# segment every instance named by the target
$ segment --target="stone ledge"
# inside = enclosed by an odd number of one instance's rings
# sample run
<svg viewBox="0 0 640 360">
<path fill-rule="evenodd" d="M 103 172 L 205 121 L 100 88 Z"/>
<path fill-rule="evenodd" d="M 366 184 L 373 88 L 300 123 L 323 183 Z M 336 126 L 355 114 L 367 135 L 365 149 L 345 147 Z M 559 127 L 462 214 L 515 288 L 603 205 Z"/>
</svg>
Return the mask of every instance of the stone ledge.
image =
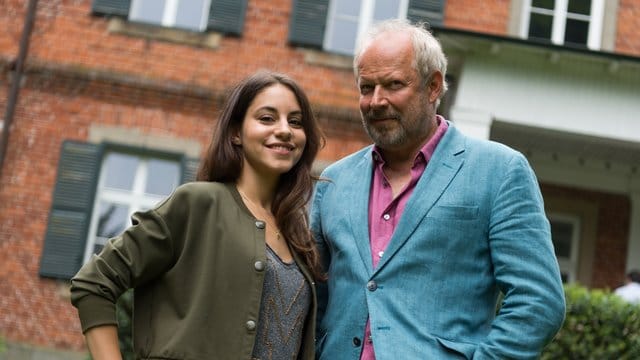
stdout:
<svg viewBox="0 0 640 360">
<path fill-rule="evenodd" d="M 109 20 L 107 29 L 109 33 L 125 35 L 135 37 L 139 37 L 147 39 L 157 40 L 200 47 L 214 49 L 219 47 L 222 36 L 220 33 L 212 32 L 205 32 L 201 33 L 178 29 L 130 22 L 118 17 L 114 17 Z"/>
<path fill-rule="evenodd" d="M 306 63 L 313 65 L 325 66 L 333 68 L 347 70 L 351 70 L 353 65 L 353 57 L 344 55 L 329 53 L 320 50 L 308 49 L 301 48 L 299 49 L 304 55 L 304 59 Z"/>
<path fill-rule="evenodd" d="M 54 360 L 84 360 L 88 358 L 88 353 L 69 350 L 65 350 L 35 346 L 20 343 L 16 343 L 6 340 L 5 344 L 6 346 L 5 351 L 0 354 L 0 359 L 25 360 L 41 359 Z M 78 337 L 81 338 L 82 334 L 80 329 L 78 329 Z"/>
</svg>

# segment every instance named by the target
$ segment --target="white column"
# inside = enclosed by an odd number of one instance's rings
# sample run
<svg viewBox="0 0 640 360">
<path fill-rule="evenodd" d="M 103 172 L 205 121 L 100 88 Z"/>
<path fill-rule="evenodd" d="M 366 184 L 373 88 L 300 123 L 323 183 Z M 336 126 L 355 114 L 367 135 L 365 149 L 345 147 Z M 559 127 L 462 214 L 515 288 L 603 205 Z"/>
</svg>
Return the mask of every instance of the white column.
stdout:
<svg viewBox="0 0 640 360">
<path fill-rule="evenodd" d="M 458 107 L 453 107 L 451 110 L 451 119 L 450 119 L 459 130 L 466 135 L 480 139 L 489 139 L 491 126 L 493 119 L 490 113 L 486 111 L 475 109 L 462 108 Z"/>
<path fill-rule="evenodd" d="M 632 185 L 630 194 L 631 202 L 631 213 L 629 238 L 626 269 L 628 270 L 633 269 L 640 269 L 640 178 L 637 178 Z"/>
</svg>

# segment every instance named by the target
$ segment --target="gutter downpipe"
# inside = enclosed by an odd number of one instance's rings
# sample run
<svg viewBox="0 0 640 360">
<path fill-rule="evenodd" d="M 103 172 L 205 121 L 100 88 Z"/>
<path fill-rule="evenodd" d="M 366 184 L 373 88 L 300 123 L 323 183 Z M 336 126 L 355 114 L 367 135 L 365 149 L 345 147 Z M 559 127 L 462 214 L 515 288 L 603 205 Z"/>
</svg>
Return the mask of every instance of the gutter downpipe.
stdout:
<svg viewBox="0 0 640 360">
<path fill-rule="evenodd" d="M 0 139 L 0 179 L 1 179 L 4 162 L 8 146 L 9 136 L 13 120 L 23 73 L 24 65 L 26 59 L 31 35 L 35 19 L 37 0 L 29 0 L 24 26 L 20 41 L 18 57 L 17 57 L 11 78 L 11 87 L 7 101 L 7 105 L 4 117 L 4 121 L 2 129 L 2 135 Z"/>
</svg>

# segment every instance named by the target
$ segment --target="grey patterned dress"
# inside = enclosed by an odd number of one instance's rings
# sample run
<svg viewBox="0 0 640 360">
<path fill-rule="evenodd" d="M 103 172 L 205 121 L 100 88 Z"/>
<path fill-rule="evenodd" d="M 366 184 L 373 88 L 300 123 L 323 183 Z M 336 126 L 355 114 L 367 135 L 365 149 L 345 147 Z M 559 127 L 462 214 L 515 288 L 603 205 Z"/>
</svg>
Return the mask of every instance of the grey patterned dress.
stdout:
<svg viewBox="0 0 640 360">
<path fill-rule="evenodd" d="M 255 345 L 253 351 L 253 359 L 266 360 L 274 360 L 297 359 L 302 337 L 302 333 L 311 302 L 311 294 L 309 286 L 303 275 L 295 262 L 285 264 L 267 245 L 267 263 Z"/>
</svg>

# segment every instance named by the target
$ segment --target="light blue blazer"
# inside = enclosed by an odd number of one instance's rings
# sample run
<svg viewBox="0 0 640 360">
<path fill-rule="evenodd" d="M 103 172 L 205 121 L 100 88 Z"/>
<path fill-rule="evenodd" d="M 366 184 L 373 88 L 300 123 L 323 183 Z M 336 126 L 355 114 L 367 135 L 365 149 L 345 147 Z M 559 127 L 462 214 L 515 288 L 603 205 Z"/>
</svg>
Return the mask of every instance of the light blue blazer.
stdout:
<svg viewBox="0 0 640 360">
<path fill-rule="evenodd" d="M 367 317 L 371 323 L 372 338 L 377 359 L 534 359 L 562 326 L 565 312 L 564 293 L 538 183 L 527 161 L 520 153 L 497 143 L 472 139 L 462 135 L 451 123 L 410 198 L 389 244 L 376 269 L 372 268 L 368 228 L 368 205 L 372 174 L 372 150 L 370 146 L 331 165 L 321 175 L 329 181 L 319 182 L 315 189 L 311 211 L 311 223 L 329 279 L 319 290 L 317 348 L 319 359 L 359 359 Z M 501 291 L 505 295 L 501 308 L 496 316 L 496 304 Z"/>
</svg>

